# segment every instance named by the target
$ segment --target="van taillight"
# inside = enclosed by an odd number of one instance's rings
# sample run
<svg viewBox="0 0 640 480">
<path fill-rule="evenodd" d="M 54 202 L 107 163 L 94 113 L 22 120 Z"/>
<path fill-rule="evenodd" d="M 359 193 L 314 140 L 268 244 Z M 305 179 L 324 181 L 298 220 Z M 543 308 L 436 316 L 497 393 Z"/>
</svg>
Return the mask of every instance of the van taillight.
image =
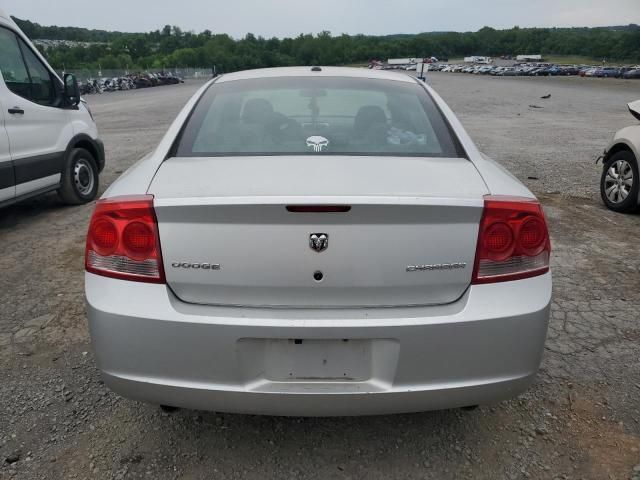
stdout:
<svg viewBox="0 0 640 480">
<path fill-rule="evenodd" d="M 86 244 L 85 267 L 87 271 L 99 275 L 133 281 L 156 283 L 164 283 L 165 279 L 160 246 L 157 222 L 153 205 L 153 195 L 115 197 L 98 201 L 90 223 Z"/>
<path fill-rule="evenodd" d="M 478 284 L 508 281 L 538 276 L 549 271 L 549 266 L 551 246 L 546 222 L 542 208 L 537 200 L 516 197 L 486 196 L 484 204 L 484 210 L 480 225 L 472 283 Z"/>
</svg>

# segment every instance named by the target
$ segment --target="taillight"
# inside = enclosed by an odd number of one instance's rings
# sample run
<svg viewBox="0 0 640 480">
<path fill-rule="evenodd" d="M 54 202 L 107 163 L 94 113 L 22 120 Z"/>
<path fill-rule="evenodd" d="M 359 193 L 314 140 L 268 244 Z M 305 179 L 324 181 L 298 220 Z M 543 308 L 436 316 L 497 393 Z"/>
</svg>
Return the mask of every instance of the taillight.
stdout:
<svg viewBox="0 0 640 480">
<path fill-rule="evenodd" d="M 483 215 L 481 219 L 472 284 L 480 284 L 516 280 L 536 276 L 548 272 L 551 246 L 544 214 L 541 206 L 537 200 L 515 197 L 485 196 Z"/>
<path fill-rule="evenodd" d="M 86 244 L 85 267 L 88 272 L 104 276 L 134 281 L 157 283 L 165 282 L 156 216 L 154 212 L 152 195 L 116 197 L 98 201 L 90 223 Z"/>
</svg>

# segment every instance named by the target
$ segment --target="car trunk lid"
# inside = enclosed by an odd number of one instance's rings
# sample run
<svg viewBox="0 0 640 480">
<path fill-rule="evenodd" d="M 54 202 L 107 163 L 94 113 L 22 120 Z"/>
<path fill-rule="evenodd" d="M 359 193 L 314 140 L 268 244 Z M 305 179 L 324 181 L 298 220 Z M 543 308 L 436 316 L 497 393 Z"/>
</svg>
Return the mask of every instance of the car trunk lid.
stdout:
<svg viewBox="0 0 640 480">
<path fill-rule="evenodd" d="M 471 161 L 453 158 L 377 157 L 285 157 L 266 157 L 171 158 L 163 162 L 148 191 L 154 195 L 167 283 L 182 301 L 201 304 L 276 307 L 370 307 L 442 304 L 456 301 L 471 282 L 478 230 L 486 187 Z M 319 205 L 342 207 L 334 211 L 316 211 Z"/>
</svg>

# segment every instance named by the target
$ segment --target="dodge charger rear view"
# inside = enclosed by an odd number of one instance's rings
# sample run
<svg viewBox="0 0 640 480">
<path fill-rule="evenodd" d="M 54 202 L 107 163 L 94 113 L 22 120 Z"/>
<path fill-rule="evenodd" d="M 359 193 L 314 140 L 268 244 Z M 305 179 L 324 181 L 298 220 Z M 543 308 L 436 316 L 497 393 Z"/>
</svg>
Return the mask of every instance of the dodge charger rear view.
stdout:
<svg viewBox="0 0 640 480">
<path fill-rule="evenodd" d="M 97 361 L 107 386 L 127 397 L 163 405 L 220 411 L 280 415 L 365 415 L 470 406 L 511 398 L 528 388 L 538 371 L 546 335 L 551 297 L 550 242 L 543 210 L 533 195 L 507 171 L 479 152 L 452 112 L 430 87 L 407 75 L 365 69 L 296 67 L 234 73 L 211 80 L 186 105 L 155 150 L 115 181 L 96 206 L 87 237 L 85 283 L 90 328 Z"/>
</svg>

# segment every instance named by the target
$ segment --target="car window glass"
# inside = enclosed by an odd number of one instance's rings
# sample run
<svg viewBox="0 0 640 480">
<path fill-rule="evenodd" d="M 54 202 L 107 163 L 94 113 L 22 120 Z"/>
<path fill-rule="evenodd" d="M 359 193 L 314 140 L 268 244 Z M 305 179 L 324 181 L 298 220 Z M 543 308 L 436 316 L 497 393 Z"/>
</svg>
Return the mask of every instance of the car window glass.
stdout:
<svg viewBox="0 0 640 480">
<path fill-rule="evenodd" d="M 10 90 L 14 93 L 25 98 L 30 98 L 31 94 L 31 83 L 16 37 L 14 33 L 4 28 L 0 28 L 0 69 L 5 83 Z"/>
<path fill-rule="evenodd" d="M 50 105 L 54 103 L 56 98 L 55 90 L 52 76 L 50 72 L 27 45 L 19 39 L 31 80 L 31 94 L 30 99 L 35 102 L 44 105 Z"/>
<path fill-rule="evenodd" d="M 282 78 L 226 82 L 212 87 L 199 104 L 186 127 L 178 149 L 178 155 L 252 155 L 268 154 L 401 155 L 452 157 L 458 156 L 454 140 L 441 115 L 424 89 L 414 83 L 351 78 Z"/>
</svg>

